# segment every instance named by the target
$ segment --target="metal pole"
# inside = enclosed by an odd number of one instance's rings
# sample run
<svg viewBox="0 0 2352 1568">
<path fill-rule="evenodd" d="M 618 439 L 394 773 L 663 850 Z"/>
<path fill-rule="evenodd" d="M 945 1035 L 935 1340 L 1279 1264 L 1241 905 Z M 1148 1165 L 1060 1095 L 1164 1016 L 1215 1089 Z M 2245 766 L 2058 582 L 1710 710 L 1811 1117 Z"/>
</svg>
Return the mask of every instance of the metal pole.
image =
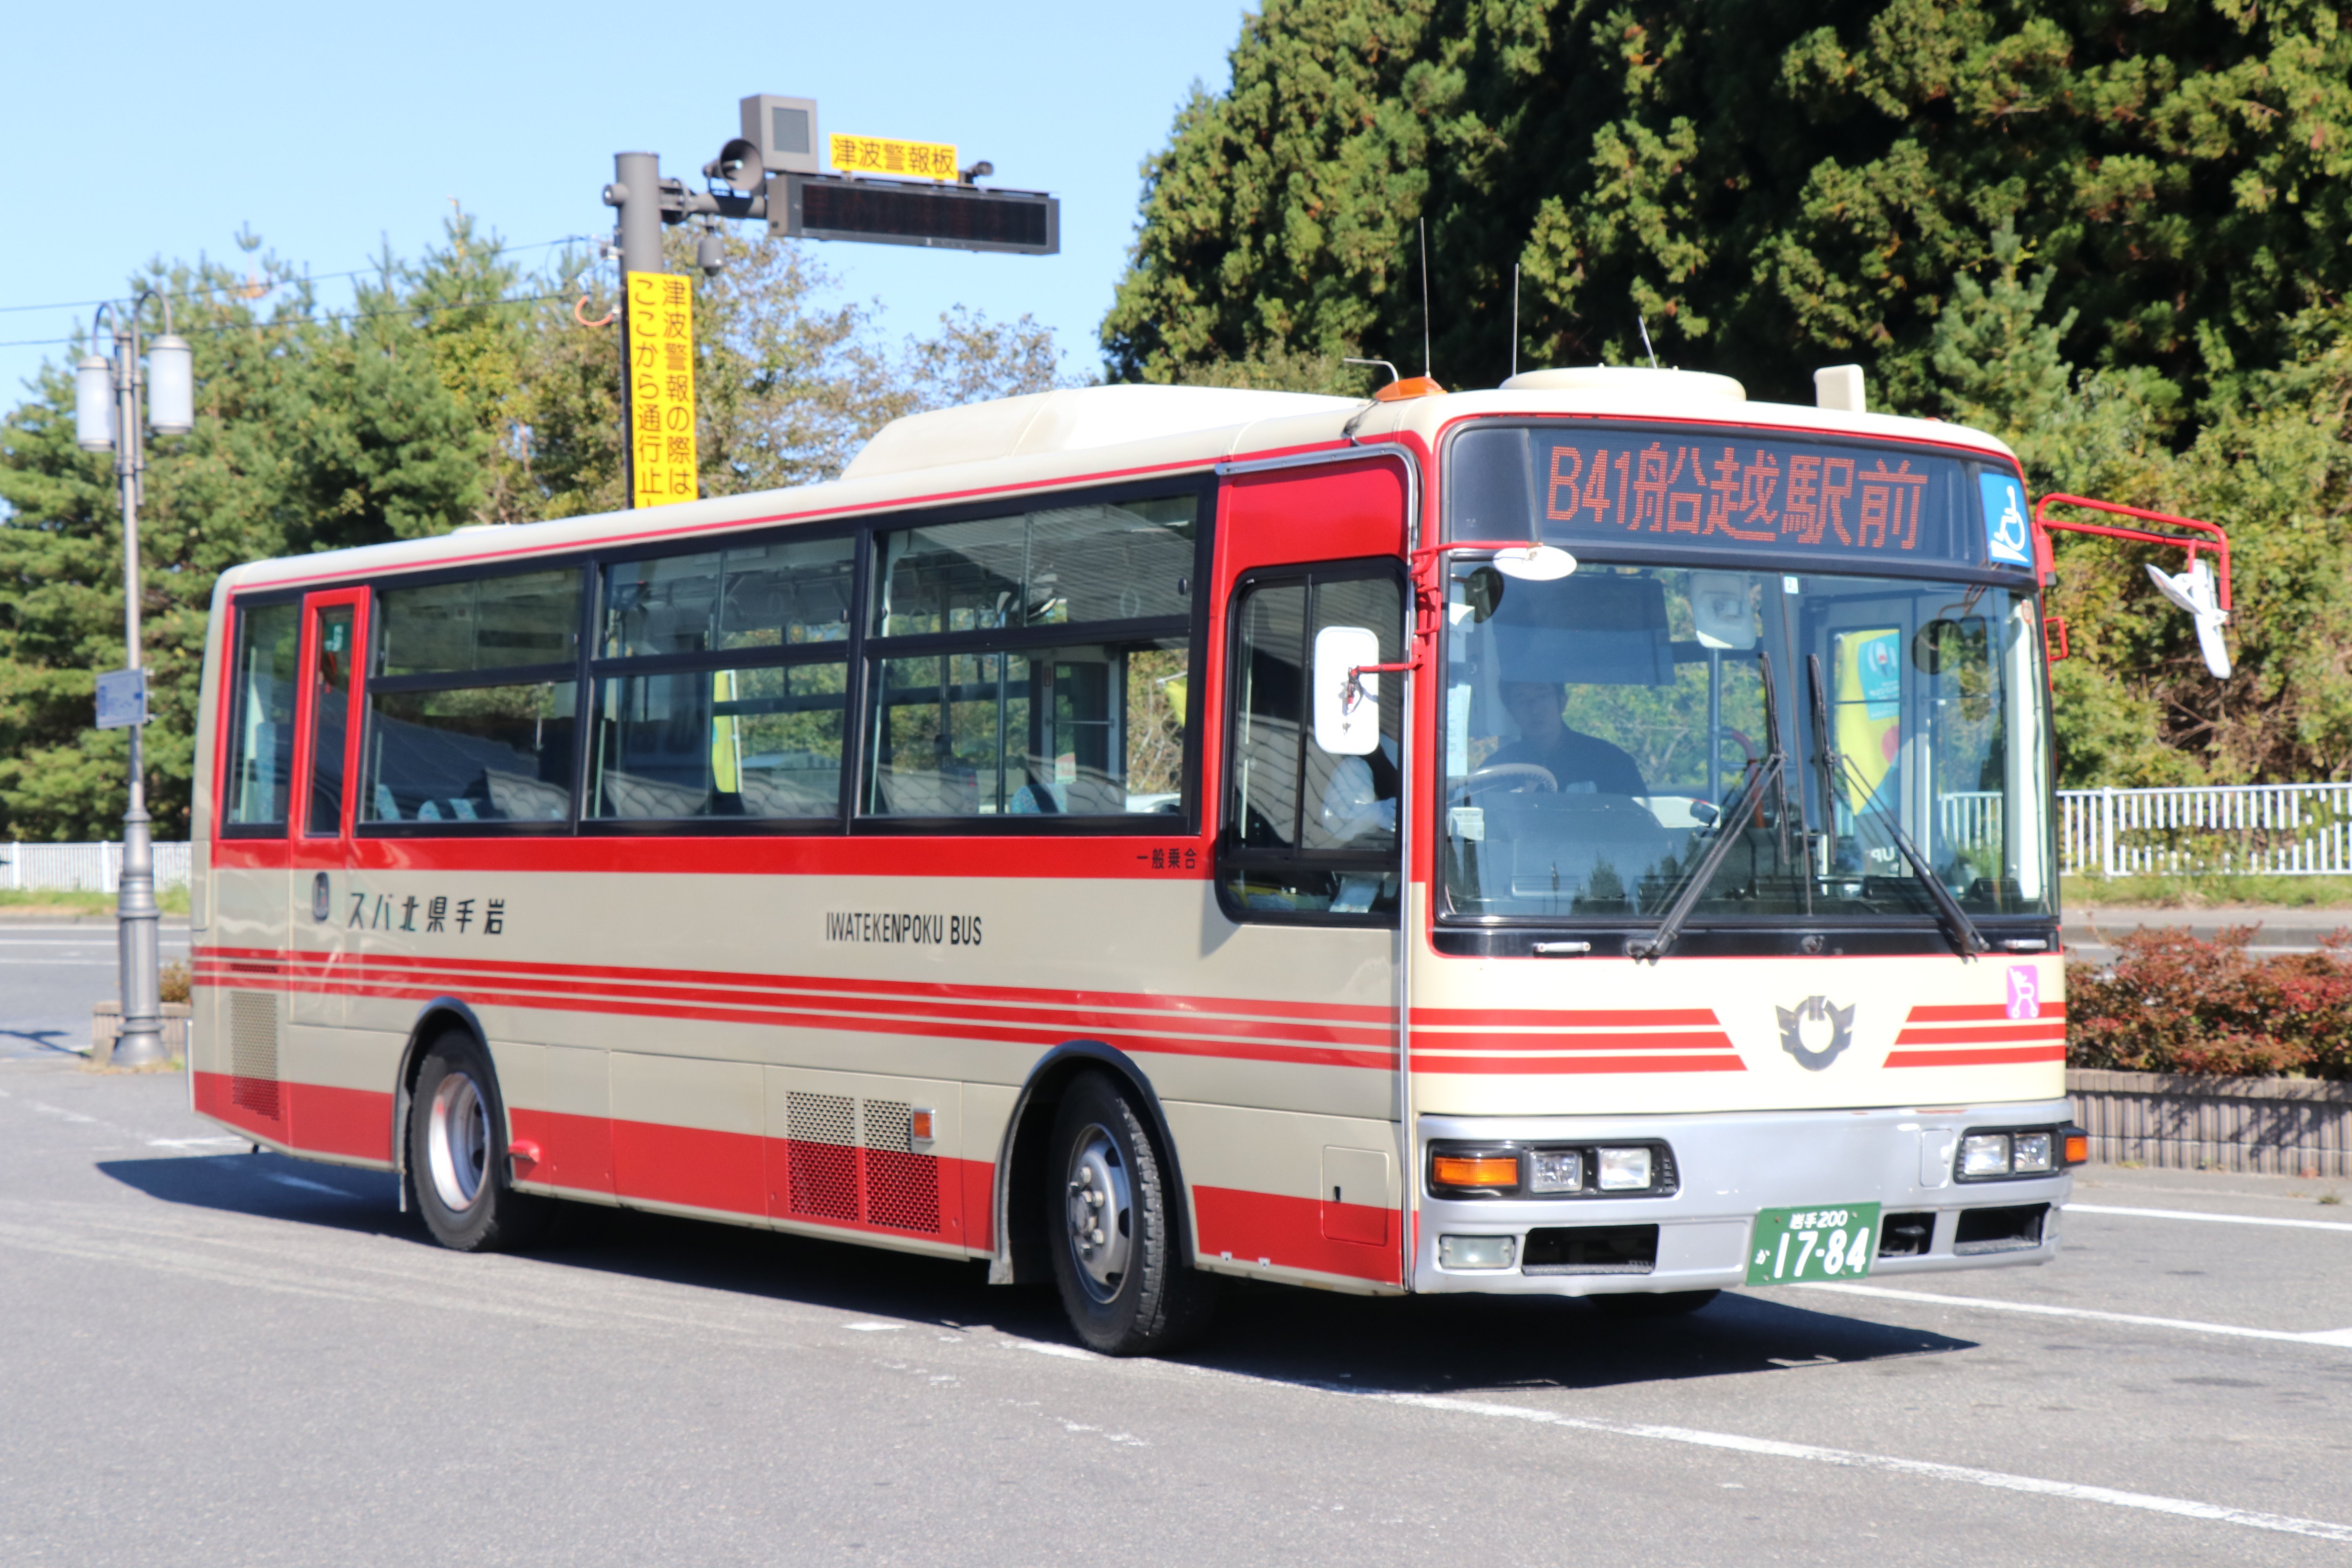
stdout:
<svg viewBox="0 0 2352 1568">
<path fill-rule="evenodd" d="M 623 472 L 628 506 L 635 507 L 634 431 L 630 423 L 631 349 L 627 309 L 629 273 L 663 271 L 658 154 L 645 153 L 622 153 L 614 154 L 615 178 L 605 197 L 618 211 L 617 235 L 621 254 L 620 342 L 622 356 L 621 402 Z"/>
<path fill-rule="evenodd" d="M 159 910 L 155 898 L 150 819 L 144 805 L 142 724 L 130 726 L 128 808 L 124 815 L 123 858 L 119 888 L 118 929 L 122 1023 L 110 1059 L 117 1066 L 147 1066 L 168 1060 L 162 1036 L 159 966 Z M 143 457 L 141 415 L 141 347 L 137 315 L 143 298 L 131 308 L 129 327 L 116 326 L 117 468 L 121 488 L 124 552 L 125 631 L 128 668 L 142 670 L 142 578 L 137 519 Z"/>
</svg>

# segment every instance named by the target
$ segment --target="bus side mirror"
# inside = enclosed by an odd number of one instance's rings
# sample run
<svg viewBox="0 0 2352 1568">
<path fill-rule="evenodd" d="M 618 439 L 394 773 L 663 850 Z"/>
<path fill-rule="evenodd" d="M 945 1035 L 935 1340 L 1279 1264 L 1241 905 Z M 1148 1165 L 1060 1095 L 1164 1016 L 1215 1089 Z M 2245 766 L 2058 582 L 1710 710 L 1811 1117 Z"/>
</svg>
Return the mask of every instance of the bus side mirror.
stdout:
<svg viewBox="0 0 2352 1568">
<path fill-rule="evenodd" d="M 1360 626 L 1325 626 L 1316 634 L 1312 673 L 1314 740 L 1318 748 L 1332 755 L 1367 756 L 1378 749 L 1380 738 L 1379 674 L 1365 672 L 1365 667 L 1381 664 L 1380 638 L 1372 629 Z"/>
</svg>

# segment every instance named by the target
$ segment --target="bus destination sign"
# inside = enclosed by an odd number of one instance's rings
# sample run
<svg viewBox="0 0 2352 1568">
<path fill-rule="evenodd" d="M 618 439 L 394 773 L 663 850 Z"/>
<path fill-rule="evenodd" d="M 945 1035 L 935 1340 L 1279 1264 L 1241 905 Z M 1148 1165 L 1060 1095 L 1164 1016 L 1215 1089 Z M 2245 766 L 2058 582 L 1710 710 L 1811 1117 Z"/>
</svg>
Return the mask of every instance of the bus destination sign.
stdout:
<svg viewBox="0 0 2352 1568">
<path fill-rule="evenodd" d="M 1980 488 L 1969 479 L 1971 464 L 1932 449 L 1755 437 L 1745 433 L 1524 426 L 1465 432 L 1453 445 L 1454 538 L 1535 534 L 1577 552 L 1608 542 L 1864 561 L 1909 560 L 1982 567 L 1990 555 L 2008 564 L 2015 555 L 1989 548 Z"/>
</svg>

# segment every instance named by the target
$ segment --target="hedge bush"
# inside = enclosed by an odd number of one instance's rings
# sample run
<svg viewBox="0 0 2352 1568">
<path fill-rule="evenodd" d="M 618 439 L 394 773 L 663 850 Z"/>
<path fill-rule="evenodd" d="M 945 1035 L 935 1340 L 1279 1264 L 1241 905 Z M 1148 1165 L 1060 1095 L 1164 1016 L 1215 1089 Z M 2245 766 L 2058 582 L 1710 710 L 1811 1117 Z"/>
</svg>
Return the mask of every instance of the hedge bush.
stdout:
<svg viewBox="0 0 2352 1568">
<path fill-rule="evenodd" d="M 2113 965 L 2067 965 L 2068 1065 L 2074 1068 L 2238 1076 L 2293 1074 L 2324 1079 L 2352 1079 L 2352 931 L 2339 930 L 2323 940 L 2320 951 L 2257 956 L 2248 951 L 2258 927 L 2228 928 L 2210 941 L 2180 931 L 2144 927 L 2119 938 Z"/>
</svg>

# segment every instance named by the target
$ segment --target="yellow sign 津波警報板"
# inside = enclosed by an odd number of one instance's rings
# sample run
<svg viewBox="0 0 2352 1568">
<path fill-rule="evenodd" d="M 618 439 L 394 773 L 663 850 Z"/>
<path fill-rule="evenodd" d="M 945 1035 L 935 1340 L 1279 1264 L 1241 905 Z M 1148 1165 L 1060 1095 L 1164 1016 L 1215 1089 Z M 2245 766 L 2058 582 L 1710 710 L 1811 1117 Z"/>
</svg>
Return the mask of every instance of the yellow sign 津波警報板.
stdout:
<svg viewBox="0 0 2352 1568">
<path fill-rule="evenodd" d="M 632 272 L 626 276 L 626 322 L 629 359 L 629 427 L 633 506 L 645 507 L 697 500 L 698 496 L 691 278 L 685 275 Z"/>
<path fill-rule="evenodd" d="M 959 177 L 955 145 L 836 134 L 829 136 L 831 163 L 842 172 L 952 183 Z"/>
</svg>

